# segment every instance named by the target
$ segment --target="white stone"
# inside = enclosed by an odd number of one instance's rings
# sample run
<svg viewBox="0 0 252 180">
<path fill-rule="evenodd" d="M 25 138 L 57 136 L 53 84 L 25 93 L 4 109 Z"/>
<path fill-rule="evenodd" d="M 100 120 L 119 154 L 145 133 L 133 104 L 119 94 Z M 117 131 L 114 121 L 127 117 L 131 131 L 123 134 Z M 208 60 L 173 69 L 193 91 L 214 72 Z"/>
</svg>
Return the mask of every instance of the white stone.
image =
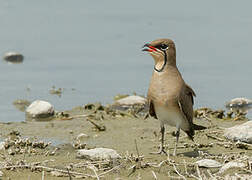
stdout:
<svg viewBox="0 0 252 180">
<path fill-rule="evenodd" d="M 226 106 L 229 107 L 238 107 L 247 106 L 251 104 L 252 104 L 252 100 L 251 100 L 244 98 L 235 98 L 231 100 L 231 101 L 226 103 Z"/>
<path fill-rule="evenodd" d="M 75 138 L 78 140 L 82 140 L 89 137 L 87 134 L 81 133 Z"/>
<path fill-rule="evenodd" d="M 218 173 L 222 173 L 231 168 L 242 168 L 246 167 L 246 164 L 241 162 L 240 162 L 233 161 L 229 162 L 222 166 Z"/>
<path fill-rule="evenodd" d="M 77 152 L 77 156 L 78 158 L 82 158 L 92 160 L 111 160 L 111 159 L 113 160 L 121 158 L 121 157 L 115 150 L 106 148 L 94 148 L 96 149 L 84 150 L 86 149 L 78 150 Z"/>
<path fill-rule="evenodd" d="M 243 123 L 244 124 L 234 126 L 230 128 L 225 129 L 224 134 L 224 136 L 228 139 L 232 140 L 233 141 L 241 141 L 243 142 L 252 144 L 252 121 L 247 121 L 249 122 Z"/>
<path fill-rule="evenodd" d="M 48 102 L 40 100 L 36 100 L 27 107 L 26 112 L 29 115 L 34 118 L 39 117 L 48 117 L 54 114 L 54 107 Z"/>
<path fill-rule="evenodd" d="M 136 104 L 145 104 L 147 102 L 146 98 L 145 98 L 138 96 L 133 95 L 131 96 L 130 96 L 120 99 L 116 101 L 115 102 L 116 105 L 126 105 L 128 106 Z"/>
<path fill-rule="evenodd" d="M 198 164 L 199 167 L 212 168 L 217 168 L 222 166 L 222 164 L 217 161 L 210 159 L 204 159 L 200 160 L 194 163 Z"/>
<path fill-rule="evenodd" d="M 15 52 L 8 52 L 4 54 L 3 58 L 7 61 L 14 63 L 19 63 L 23 61 L 23 55 L 19 53 Z"/>
<path fill-rule="evenodd" d="M 4 142 L 0 142 L 0 150 L 5 150 L 5 142 L 3 141 Z"/>
</svg>

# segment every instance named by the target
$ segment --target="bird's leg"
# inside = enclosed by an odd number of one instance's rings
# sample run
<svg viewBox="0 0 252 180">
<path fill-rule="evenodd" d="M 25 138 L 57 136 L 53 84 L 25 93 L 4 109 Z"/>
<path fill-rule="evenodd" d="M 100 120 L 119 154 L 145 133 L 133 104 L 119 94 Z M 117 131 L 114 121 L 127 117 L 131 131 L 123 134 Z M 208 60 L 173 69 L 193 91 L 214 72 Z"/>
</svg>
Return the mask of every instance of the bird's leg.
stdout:
<svg viewBox="0 0 252 180">
<path fill-rule="evenodd" d="M 164 150 L 164 140 L 165 128 L 163 124 L 161 126 L 161 139 L 160 150 L 159 150 L 161 154 L 162 152 L 166 154 L 168 153 Z"/>
<path fill-rule="evenodd" d="M 163 123 L 161 123 L 161 141 L 160 148 L 158 152 L 151 152 L 151 154 L 162 154 L 163 153 L 167 155 L 167 153 L 164 148 L 164 140 L 165 128 Z"/>
<path fill-rule="evenodd" d="M 173 156 L 176 156 L 177 145 L 179 140 L 180 132 L 180 128 L 177 128 L 176 135 L 176 140 L 174 149 Z"/>
</svg>

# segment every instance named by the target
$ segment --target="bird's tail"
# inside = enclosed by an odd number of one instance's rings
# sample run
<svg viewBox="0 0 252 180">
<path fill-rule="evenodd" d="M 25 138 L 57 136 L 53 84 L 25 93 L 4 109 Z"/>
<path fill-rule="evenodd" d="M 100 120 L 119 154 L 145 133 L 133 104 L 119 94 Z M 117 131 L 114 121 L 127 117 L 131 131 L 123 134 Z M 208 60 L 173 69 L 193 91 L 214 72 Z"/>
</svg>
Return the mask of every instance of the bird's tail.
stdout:
<svg viewBox="0 0 252 180">
<path fill-rule="evenodd" d="M 193 125 L 193 129 L 196 130 L 203 130 L 207 128 L 205 127 L 200 125 L 194 124 Z"/>
<path fill-rule="evenodd" d="M 185 131 L 188 136 L 190 140 L 194 141 L 194 135 L 195 135 L 193 127 L 192 127 L 187 131 Z"/>
<path fill-rule="evenodd" d="M 194 134 L 194 130 L 203 130 L 207 128 L 205 127 L 200 125 L 194 124 L 193 125 L 190 129 L 191 130 L 185 131 L 189 138 L 190 139 L 193 141 L 194 141 L 194 137 L 193 137 L 195 133 Z"/>
</svg>

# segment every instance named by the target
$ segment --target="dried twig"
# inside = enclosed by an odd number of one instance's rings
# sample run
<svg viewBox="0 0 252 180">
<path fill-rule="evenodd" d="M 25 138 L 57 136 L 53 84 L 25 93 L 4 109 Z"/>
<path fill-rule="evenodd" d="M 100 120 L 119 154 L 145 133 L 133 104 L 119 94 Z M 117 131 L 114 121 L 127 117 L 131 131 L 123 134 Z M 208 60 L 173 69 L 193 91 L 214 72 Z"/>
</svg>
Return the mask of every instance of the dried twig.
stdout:
<svg viewBox="0 0 252 180">
<path fill-rule="evenodd" d="M 208 119 L 208 121 L 210 124 L 210 126 L 213 126 L 212 120 L 208 117 L 207 118 L 206 114 L 203 114 L 203 116 L 207 121 Z"/>
<path fill-rule="evenodd" d="M 156 175 L 154 171 L 151 171 L 153 176 L 155 180 L 158 180 Z"/>
<path fill-rule="evenodd" d="M 88 115 L 79 115 L 71 116 L 71 118 L 78 118 L 83 117 L 87 117 L 91 114 L 86 114 Z"/>
<path fill-rule="evenodd" d="M 184 176 L 178 172 L 178 171 L 175 165 L 173 163 L 173 167 L 175 171 L 182 179 L 186 180 L 185 176 Z"/>
<path fill-rule="evenodd" d="M 252 162 L 248 161 L 249 172 L 250 171 L 252 171 L 252 167 L 250 166 L 252 166 Z"/>
<path fill-rule="evenodd" d="M 167 160 L 169 164 L 171 164 L 173 166 L 174 170 L 182 179 L 186 180 L 185 176 L 184 176 L 178 172 L 177 167 L 176 169 L 175 163 L 171 162 L 169 152 L 168 153 Z M 171 178 L 173 178 L 172 176 Z M 169 173 L 169 172 L 168 171 L 168 173 Z"/>
<path fill-rule="evenodd" d="M 189 176 L 194 178 L 198 180 L 202 180 L 200 178 L 192 174 L 189 175 Z"/>
<path fill-rule="evenodd" d="M 214 177 L 210 170 L 208 168 L 207 171 L 210 177 L 213 178 L 214 178 Z"/>
<path fill-rule="evenodd" d="M 68 174 L 68 171 L 66 170 L 59 169 L 55 168 L 46 167 L 46 166 L 37 165 L 35 166 L 29 165 L 25 164 L 27 165 L 19 165 L 7 166 L 9 165 L 0 168 L 1 169 L 8 169 L 23 168 L 36 169 L 40 169 L 50 171 L 55 171 L 63 173 Z M 86 177 L 90 177 L 95 178 L 96 176 L 91 175 L 78 172 L 73 171 L 69 171 L 69 172 L 71 174 L 76 175 L 80 175 Z"/>
<path fill-rule="evenodd" d="M 93 165 L 89 167 L 91 168 L 90 169 L 94 172 L 95 176 L 97 179 L 97 180 L 101 180 L 100 179 L 96 171 L 96 169 Z"/>
<path fill-rule="evenodd" d="M 96 123 L 92 121 L 88 118 L 86 120 L 88 121 L 95 126 L 95 128 L 99 130 L 100 131 L 105 131 L 106 129 L 106 127 L 102 125 L 103 126 L 96 124 L 98 123 Z"/>
<path fill-rule="evenodd" d="M 171 179 L 181 179 L 181 177 L 177 176 L 179 177 L 173 176 L 172 175 L 171 177 L 170 172 L 168 172 L 168 177 Z"/>
<path fill-rule="evenodd" d="M 190 176 L 187 169 L 187 165 L 185 160 L 183 160 L 184 164 L 185 171 L 186 175 Z"/>
<path fill-rule="evenodd" d="M 72 180 L 71 174 L 69 172 L 69 168 L 67 168 L 69 179 L 70 180 Z"/>
<path fill-rule="evenodd" d="M 99 177 L 109 173 L 110 172 L 114 170 L 119 169 L 121 165 L 117 165 L 119 166 L 116 166 L 109 170 L 105 172 L 99 174 Z"/>
<path fill-rule="evenodd" d="M 244 149 L 248 149 L 248 147 L 252 147 L 252 145 L 244 142 L 238 141 L 235 143 L 236 147 L 238 147 Z"/>
<path fill-rule="evenodd" d="M 137 153 L 138 159 L 139 161 L 139 153 L 137 143 L 136 138 L 135 140 L 135 145 Z"/>
<path fill-rule="evenodd" d="M 162 171 L 161 170 L 162 165 L 168 161 L 169 160 L 165 160 L 161 162 L 158 164 L 159 169 L 158 172 Z"/>
<path fill-rule="evenodd" d="M 205 135 L 208 137 L 222 142 L 226 140 L 210 135 L 208 134 L 207 134 Z"/>
<path fill-rule="evenodd" d="M 240 174 L 235 173 L 235 175 L 237 178 L 238 179 L 243 179 L 242 176 L 238 175 Z"/>
<path fill-rule="evenodd" d="M 189 174 L 187 168 L 187 164 L 185 160 L 183 160 L 184 164 L 185 172 L 188 177 L 193 177 L 195 179 L 199 180 L 201 179 L 192 174 Z"/>
<path fill-rule="evenodd" d="M 203 179 L 200 173 L 199 167 L 200 166 L 196 165 L 196 170 L 200 180 L 202 180 Z"/>
<path fill-rule="evenodd" d="M 129 174 L 128 177 L 132 175 L 136 170 L 136 165 L 131 166 L 129 169 L 133 169 L 132 170 Z"/>
<path fill-rule="evenodd" d="M 88 162 L 83 162 L 75 164 L 73 166 L 78 168 L 85 167 L 89 166 L 91 164 L 95 166 L 98 165 L 105 165 L 110 163 L 110 161 L 104 160 L 102 161 L 93 161 L 95 162 L 91 161 L 93 162 L 86 161 Z"/>
</svg>

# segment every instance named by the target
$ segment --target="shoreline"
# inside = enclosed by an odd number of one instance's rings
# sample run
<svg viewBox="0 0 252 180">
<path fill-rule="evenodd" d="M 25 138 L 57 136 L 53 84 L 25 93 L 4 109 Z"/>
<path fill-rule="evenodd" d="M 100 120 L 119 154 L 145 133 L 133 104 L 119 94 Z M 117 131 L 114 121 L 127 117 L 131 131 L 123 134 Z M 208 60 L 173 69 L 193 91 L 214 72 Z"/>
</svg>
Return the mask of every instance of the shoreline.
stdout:
<svg viewBox="0 0 252 180">
<path fill-rule="evenodd" d="M 90 149 L 104 147 L 116 150 L 122 158 L 116 165 L 110 162 L 102 161 L 106 166 L 105 171 L 103 166 L 95 165 L 97 173 L 101 174 L 108 170 L 112 171 L 100 176 L 109 179 L 135 179 L 139 176 L 145 179 L 155 175 L 160 179 L 168 177 L 167 171 L 170 177 L 181 177 L 174 169 L 174 165 L 179 173 L 189 179 L 194 179 L 193 176 L 198 176 L 195 164 L 196 161 L 208 158 L 216 160 L 222 164 L 226 163 L 225 158 L 230 158 L 234 155 L 237 156 L 237 160 L 247 157 L 251 160 L 252 154 L 252 149 L 250 145 L 247 149 L 236 147 L 235 142 L 232 142 L 223 137 L 223 129 L 247 122 L 247 120 L 227 120 L 215 118 L 206 119 L 201 117 L 194 119 L 195 123 L 209 127 L 202 131 L 196 131 L 195 140 L 195 144 L 186 137 L 185 133 L 181 133 L 181 137 L 178 146 L 178 157 L 169 156 L 169 163 L 166 155 L 150 155 L 149 153 L 157 150 L 160 136 L 159 131 L 159 121 L 151 118 L 144 119 L 141 114 L 130 111 L 112 110 L 104 106 L 95 105 L 91 108 L 77 107 L 63 113 L 68 114 L 68 118 L 63 118 L 59 115 L 54 121 L 32 121 L 20 122 L 0 123 L 1 138 L 6 139 L 15 138 L 20 141 L 28 138 L 31 142 L 42 143 L 42 147 L 46 144 L 51 141 L 45 148 L 27 146 L 18 148 L 13 145 L 1 150 L 2 158 L 2 165 L 0 168 L 4 178 L 19 179 L 38 179 L 42 176 L 47 177 L 44 179 L 70 179 L 66 167 L 73 167 L 69 170 L 76 173 L 69 173 L 71 177 L 96 179 L 94 171 L 89 168 L 91 162 L 97 163 L 86 159 L 78 159 L 76 154 L 79 149 Z M 165 142 L 168 152 L 172 152 L 174 146 L 175 138 L 171 133 L 176 129 L 168 126 L 165 136 Z M 223 177 L 228 175 L 232 176 L 236 173 L 241 173 L 241 168 L 235 167 L 232 171 L 228 170 L 221 174 Z M 206 170 L 207 169 L 214 175 L 218 172 L 220 168 L 203 168 L 199 168 L 201 174 L 205 174 L 208 177 Z M 90 162 L 84 170 L 78 167 L 77 164 L 84 163 Z M 188 175 L 185 171 L 185 166 L 180 163 L 185 161 L 190 171 Z M 31 164 L 39 161 L 39 166 L 33 170 Z M 21 162 L 24 166 L 18 167 L 13 166 Z M 244 169 L 241 174 L 250 175 Z M 163 162 L 162 170 L 157 166 Z M 105 127 L 103 130 L 96 127 Z M 89 114 L 89 116 L 82 116 L 85 114 Z"/>
</svg>

